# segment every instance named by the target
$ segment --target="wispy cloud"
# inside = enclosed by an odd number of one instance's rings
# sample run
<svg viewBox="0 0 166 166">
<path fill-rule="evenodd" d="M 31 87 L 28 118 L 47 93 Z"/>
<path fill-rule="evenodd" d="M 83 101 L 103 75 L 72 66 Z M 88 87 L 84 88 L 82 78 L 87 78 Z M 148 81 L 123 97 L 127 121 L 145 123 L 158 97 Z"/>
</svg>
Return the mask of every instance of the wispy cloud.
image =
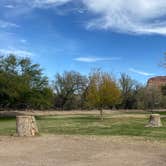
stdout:
<svg viewBox="0 0 166 166">
<path fill-rule="evenodd" d="M 43 4 L 48 5 L 53 5 L 51 4 L 61 5 L 69 2 L 73 0 L 39 0 L 35 1 L 37 0 L 32 0 L 33 4 L 36 5 L 45 5 Z"/>
<path fill-rule="evenodd" d="M 35 10 L 36 9 L 40 8 L 41 9 L 54 8 L 56 12 L 59 6 L 60 7 L 70 2 L 74 2 L 74 0 L 0 0 L 0 6 L 6 8 L 6 10 L 1 12 L 3 12 L 7 14 L 5 15 L 12 16 L 19 16 L 24 15 Z M 62 10 L 61 8 L 60 10 Z"/>
<path fill-rule="evenodd" d="M 15 6 L 13 5 L 8 4 L 10 5 L 4 5 L 5 9 L 6 8 L 12 9 L 15 8 Z"/>
<path fill-rule="evenodd" d="M 4 5 L 4 7 L 9 8 L 14 8 L 19 6 L 23 7 L 25 4 L 25 7 L 35 8 L 36 7 L 42 8 L 43 7 L 50 6 L 51 8 L 51 5 L 59 6 L 67 3 L 71 1 L 74 1 L 72 0 L 11 0 L 13 1 L 9 0 L 3 0 L 1 1 L 6 1 L 9 3 L 6 5 Z"/>
<path fill-rule="evenodd" d="M 94 14 L 88 22 L 87 20 L 86 27 L 88 29 L 101 29 L 110 30 L 122 33 L 141 34 L 155 34 L 166 35 L 166 23 L 165 19 L 166 15 L 166 0 L 134 0 L 136 1 L 130 0 L 102 0 L 78 0 L 77 2 L 73 0 L 12 0 L 14 1 L 8 0 L 2 0 L 6 5 L 6 1 L 11 3 L 5 6 L 12 9 L 13 5 L 22 11 L 18 13 L 23 13 L 23 11 L 32 11 L 26 8 L 37 8 L 58 7 L 66 4 L 71 2 L 72 3 L 78 4 L 79 7 L 82 6 L 82 8 L 77 11 L 84 14 L 84 10 L 90 14 Z"/>
<path fill-rule="evenodd" d="M 129 71 L 140 75 L 147 76 L 151 76 L 156 75 L 154 73 L 150 73 L 143 71 L 132 68 L 130 68 Z"/>
<path fill-rule="evenodd" d="M 24 44 L 27 43 L 27 40 L 23 39 L 21 39 L 20 42 Z"/>
<path fill-rule="evenodd" d="M 19 28 L 20 26 L 14 23 L 2 20 L 0 20 L 0 28 L 9 28 L 14 27 L 15 28 Z"/>
<path fill-rule="evenodd" d="M 120 57 L 105 58 L 100 57 L 78 57 L 74 59 L 76 61 L 89 63 L 101 61 L 107 61 L 120 60 Z"/>
<path fill-rule="evenodd" d="M 2 55 L 6 56 L 12 54 L 13 54 L 20 57 L 31 57 L 35 55 L 31 52 L 26 50 L 22 50 L 8 49 L 10 50 L 6 49 L 0 49 L 0 55 Z"/>
<path fill-rule="evenodd" d="M 164 18 L 165 16 L 166 18 L 166 1 L 164 0 L 134 0 L 136 1 L 130 0 L 125 0 L 127 1 L 121 0 L 112 1 L 110 0 L 83 0 L 83 3 L 87 6 L 88 10 L 97 15 L 96 16 L 96 17 L 87 23 L 87 28 L 89 29 L 93 28 L 98 29 L 109 29 L 115 31 L 126 33 L 145 34 L 157 34 L 166 35 L 166 22 Z"/>
</svg>

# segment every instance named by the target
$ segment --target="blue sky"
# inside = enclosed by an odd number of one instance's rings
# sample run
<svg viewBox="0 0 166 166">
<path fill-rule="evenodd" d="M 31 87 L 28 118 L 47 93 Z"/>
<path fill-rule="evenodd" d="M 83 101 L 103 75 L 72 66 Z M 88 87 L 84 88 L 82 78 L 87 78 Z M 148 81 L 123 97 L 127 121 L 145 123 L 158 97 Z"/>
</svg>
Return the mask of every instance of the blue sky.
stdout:
<svg viewBox="0 0 166 166">
<path fill-rule="evenodd" d="M 166 23 L 165 19 L 166 15 L 166 0 L 125 0 L 96 0 L 11 0 L 0 0 L 0 53 L 6 55 L 12 52 L 20 56 L 30 56 L 35 63 L 39 63 L 43 68 L 45 73 L 53 80 L 55 73 L 71 70 L 76 70 L 83 74 L 88 74 L 92 68 L 101 68 L 105 71 L 112 73 L 115 77 L 119 77 L 120 73 L 124 72 L 128 74 L 133 78 L 140 82 L 145 83 L 148 78 L 157 75 L 165 75 L 166 70 L 159 66 L 160 62 L 163 60 L 164 54 L 166 51 Z"/>
</svg>

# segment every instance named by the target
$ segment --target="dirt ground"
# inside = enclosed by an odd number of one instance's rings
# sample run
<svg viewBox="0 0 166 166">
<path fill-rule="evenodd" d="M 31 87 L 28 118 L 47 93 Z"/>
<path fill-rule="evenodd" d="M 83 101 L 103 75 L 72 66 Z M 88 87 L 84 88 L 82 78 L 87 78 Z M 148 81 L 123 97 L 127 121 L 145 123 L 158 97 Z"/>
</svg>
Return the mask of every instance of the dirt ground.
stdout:
<svg viewBox="0 0 166 166">
<path fill-rule="evenodd" d="M 166 142 L 162 142 L 146 141 L 142 139 L 123 137 L 90 136 L 71 136 L 49 135 L 45 135 L 40 137 L 30 138 L 4 137 L 0 137 L 0 165 L 5 166 L 166 166 Z"/>
<path fill-rule="evenodd" d="M 100 112 L 98 110 L 88 111 L 82 111 L 76 110 L 78 111 L 0 111 L 0 117 L 14 117 L 20 115 L 24 115 L 41 116 L 69 116 L 73 117 L 74 114 L 74 116 L 87 115 L 100 115 Z M 111 115 L 111 118 L 145 118 L 149 117 L 149 114 L 144 114 L 146 113 L 142 110 L 121 110 L 115 111 L 107 110 L 103 110 L 103 113 L 106 118 L 107 115 Z M 155 110 L 156 112 L 158 111 L 162 111 L 166 112 L 166 110 Z M 166 117 L 166 115 L 161 115 L 161 117 Z M 131 112 L 132 112 L 132 114 L 128 113 Z"/>
<path fill-rule="evenodd" d="M 14 117 L 18 115 L 25 115 L 42 116 L 50 116 L 54 115 L 63 116 L 71 116 L 76 115 L 74 116 L 87 115 L 99 115 L 99 111 L 98 110 L 88 111 L 82 111 L 76 110 L 78 111 L 0 111 L 0 117 Z M 142 112 L 144 111 L 140 110 L 133 110 L 131 111 L 136 113 L 132 114 L 128 114 L 128 112 L 126 109 L 125 111 L 123 110 L 114 111 L 108 110 L 103 110 L 104 116 L 110 115 L 113 117 L 111 118 L 126 117 L 131 117 L 144 118 L 149 116 L 146 114 L 139 114 Z M 139 113 L 137 112 L 141 112 Z"/>
</svg>

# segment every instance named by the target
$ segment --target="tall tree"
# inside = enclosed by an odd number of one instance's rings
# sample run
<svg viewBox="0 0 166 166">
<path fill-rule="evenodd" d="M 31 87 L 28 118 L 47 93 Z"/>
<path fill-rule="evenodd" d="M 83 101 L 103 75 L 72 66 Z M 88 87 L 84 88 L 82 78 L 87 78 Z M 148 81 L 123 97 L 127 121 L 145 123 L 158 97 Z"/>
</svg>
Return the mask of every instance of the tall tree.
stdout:
<svg viewBox="0 0 166 166">
<path fill-rule="evenodd" d="M 122 98 L 122 102 L 121 104 L 122 108 L 127 109 L 132 109 L 135 105 L 136 100 L 135 93 L 136 95 L 138 88 L 139 90 L 139 86 L 138 84 L 135 80 L 131 79 L 131 77 L 124 73 L 122 73 L 119 80 L 119 83 L 121 91 Z"/>
<path fill-rule="evenodd" d="M 96 70 L 90 74 L 89 79 L 89 85 L 87 89 L 86 96 L 87 103 L 90 107 L 99 109 L 100 111 L 101 120 L 103 120 L 103 108 L 108 108 L 114 106 L 120 102 L 120 92 L 115 82 L 108 73 L 105 73 L 99 70 Z"/>
<path fill-rule="evenodd" d="M 55 106 L 62 109 L 74 109 L 80 107 L 82 107 L 82 100 L 84 91 L 86 88 L 87 84 L 87 80 L 86 76 L 82 76 L 80 73 L 73 71 L 68 71 L 70 72 L 65 72 L 61 75 L 62 74 L 57 74 L 55 79 L 54 86 L 56 94 L 56 97 Z"/>
<path fill-rule="evenodd" d="M 1 85 L 0 92 L 0 106 L 3 108 L 34 108 L 36 109 L 47 108 L 52 105 L 51 97 L 52 99 L 53 97 L 53 92 L 49 86 L 47 77 L 43 76 L 42 70 L 38 64 L 33 64 L 29 58 L 18 58 L 17 56 L 13 55 L 8 55 L 10 56 L 1 57 L 0 60 L 0 87 Z"/>
<path fill-rule="evenodd" d="M 160 107 L 162 104 L 162 97 L 161 90 L 157 88 L 149 88 L 146 87 L 142 88 L 138 91 L 137 96 L 137 107 L 138 109 L 151 110 L 151 111 L 155 108 L 160 108 Z"/>
</svg>

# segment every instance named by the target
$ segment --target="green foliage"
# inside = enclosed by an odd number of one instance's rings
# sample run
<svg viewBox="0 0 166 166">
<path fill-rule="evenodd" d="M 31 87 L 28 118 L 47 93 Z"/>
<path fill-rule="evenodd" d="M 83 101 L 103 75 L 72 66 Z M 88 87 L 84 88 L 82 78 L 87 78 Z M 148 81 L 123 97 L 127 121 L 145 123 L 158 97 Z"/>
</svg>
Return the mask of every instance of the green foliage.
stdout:
<svg viewBox="0 0 166 166">
<path fill-rule="evenodd" d="M 39 65 L 37 64 L 32 64 L 31 60 L 28 58 L 19 58 L 13 55 L 9 55 L 8 57 L 1 57 L 0 62 L 0 106 L 3 110 L 5 108 L 22 109 L 26 109 L 30 108 L 41 109 L 48 108 L 53 105 L 52 104 L 53 98 L 53 93 L 51 89 L 50 89 L 48 85 L 48 81 L 47 77 L 43 76 L 42 70 L 41 70 Z"/>
<path fill-rule="evenodd" d="M 161 87 L 161 92 L 163 96 L 166 96 L 166 85 L 165 85 Z"/>
<path fill-rule="evenodd" d="M 127 75 L 123 73 L 119 80 L 119 85 L 117 85 L 115 80 L 107 73 L 102 72 L 101 70 L 97 70 L 93 72 L 87 77 L 77 72 L 73 71 L 65 72 L 62 74 L 57 73 L 55 79 L 53 83 L 53 88 L 50 87 L 48 79 L 43 73 L 42 69 L 41 69 L 39 64 L 35 64 L 28 58 L 19 58 L 14 55 L 10 55 L 6 57 L 0 56 L 0 109 L 48 109 L 52 108 L 64 110 L 81 109 L 109 109 L 115 107 L 125 109 L 145 109 L 162 108 L 166 108 L 166 86 L 164 86 L 159 89 L 142 87 L 135 81 Z"/>
</svg>

